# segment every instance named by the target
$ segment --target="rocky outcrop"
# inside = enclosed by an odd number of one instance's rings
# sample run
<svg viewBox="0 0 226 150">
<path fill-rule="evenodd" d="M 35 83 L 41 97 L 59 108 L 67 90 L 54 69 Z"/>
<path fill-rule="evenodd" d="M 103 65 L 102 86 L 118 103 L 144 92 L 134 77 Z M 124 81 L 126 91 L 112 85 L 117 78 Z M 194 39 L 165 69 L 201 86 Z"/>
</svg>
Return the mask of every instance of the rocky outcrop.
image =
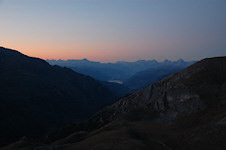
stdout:
<svg viewBox="0 0 226 150">
<path fill-rule="evenodd" d="M 151 111 L 157 115 L 158 115 L 156 121 L 165 122 L 171 123 L 169 122 L 179 116 L 183 116 L 190 115 L 199 111 L 204 110 L 208 107 L 216 107 L 226 102 L 225 96 L 226 90 L 226 57 L 220 57 L 218 58 L 213 58 L 205 59 L 164 79 L 161 81 L 153 84 L 147 88 L 136 93 L 130 95 L 119 100 L 95 114 L 94 116 L 89 119 L 90 123 L 102 125 L 112 121 L 120 115 L 124 113 L 132 111 L 136 109 L 140 108 Z"/>
</svg>

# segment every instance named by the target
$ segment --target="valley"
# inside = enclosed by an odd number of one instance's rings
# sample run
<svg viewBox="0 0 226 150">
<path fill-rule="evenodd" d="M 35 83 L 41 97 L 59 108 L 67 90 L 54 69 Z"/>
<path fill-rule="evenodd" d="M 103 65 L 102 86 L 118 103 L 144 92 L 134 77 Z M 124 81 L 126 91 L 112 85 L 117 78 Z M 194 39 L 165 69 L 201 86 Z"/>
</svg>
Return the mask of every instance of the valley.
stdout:
<svg viewBox="0 0 226 150">
<path fill-rule="evenodd" d="M 215 149 L 222 150 L 226 147 L 225 143 L 226 139 L 225 121 L 226 99 L 226 57 L 216 57 L 202 60 L 178 72 L 171 74 L 157 82 L 150 82 L 148 86 L 142 90 L 127 95 L 115 101 L 111 101 L 90 117 L 82 121 L 77 121 L 69 125 L 51 131 L 38 138 L 22 138 L 13 144 L 1 148 L 1 150 L 25 150 L 36 149 L 43 150 L 47 149 L 66 150 L 75 149 L 82 150 L 86 149 L 93 150 L 110 149 L 114 150 L 123 149 L 123 150 L 150 149 L 174 150 L 178 149 L 187 150 L 191 149 L 204 150 L 210 150 Z M 4 58 L 1 57 L 0 61 L 3 62 Z M 22 58 L 25 57 L 20 54 Z M 142 73 L 137 75 L 143 75 Z"/>
</svg>

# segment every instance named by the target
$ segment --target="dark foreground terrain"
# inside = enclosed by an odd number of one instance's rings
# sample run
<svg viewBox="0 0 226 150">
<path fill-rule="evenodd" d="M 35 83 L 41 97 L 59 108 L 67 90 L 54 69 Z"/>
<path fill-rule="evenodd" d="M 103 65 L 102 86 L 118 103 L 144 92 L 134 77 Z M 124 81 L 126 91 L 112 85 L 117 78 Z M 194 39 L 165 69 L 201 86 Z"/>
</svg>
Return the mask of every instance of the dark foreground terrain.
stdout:
<svg viewBox="0 0 226 150">
<path fill-rule="evenodd" d="M 22 136 L 26 136 L 30 138 L 38 137 L 45 133 L 57 128 L 70 124 L 76 121 L 80 121 L 88 118 L 88 117 L 99 109 L 107 105 L 113 101 L 115 97 L 104 85 L 91 78 L 75 72 L 70 69 L 57 66 L 52 66 L 43 60 L 26 56 L 16 51 L 0 47 L 0 146 L 8 144 L 17 141 Z"/>
<path fill-rule="evenodd" d="M 32 140 L 24 138 L 19 141 L 4 148 L 1 150 L 8 150 L 12 149 L 17 150 L 28 150 L 32 149 L 39 150 L 56 149 L 69 150 L 73 149 L 78 150 L 143 150 L 148 150 L 152 149 L 157 150 L 225 150 L 226 148 L 226 61 L 226 57 L 219 57 L 205 59 L 154 84 L 143 90 L 125 97 L 106 107 L 94 115 L 86 121 L 68 126 L 50 133 L 37 140 Z"/>
</svg>

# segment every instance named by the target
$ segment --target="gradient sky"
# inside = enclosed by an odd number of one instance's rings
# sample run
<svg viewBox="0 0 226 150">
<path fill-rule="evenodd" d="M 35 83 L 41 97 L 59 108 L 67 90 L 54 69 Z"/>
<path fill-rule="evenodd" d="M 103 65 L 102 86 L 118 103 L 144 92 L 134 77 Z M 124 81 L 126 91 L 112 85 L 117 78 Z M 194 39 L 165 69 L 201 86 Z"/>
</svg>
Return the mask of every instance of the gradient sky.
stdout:
<svg viewBox="0 0 226 150">
<path fill-rule="evenodd" d="M 209 57 L 226 55 L 226 0 L 0 0 L 0 46 L 16 49 L 27 55 L 38 57 L 45 59 L 78 59 L 87 58 L 91 60 L 106 62 L 112 62 L 120 60 L 128 61 L 132 61 L 140 59 L 154 59 L 161 60 L 166 59 L 176 60 L 180 58 L 187 60 L 196 60 Z"/>
</svg>

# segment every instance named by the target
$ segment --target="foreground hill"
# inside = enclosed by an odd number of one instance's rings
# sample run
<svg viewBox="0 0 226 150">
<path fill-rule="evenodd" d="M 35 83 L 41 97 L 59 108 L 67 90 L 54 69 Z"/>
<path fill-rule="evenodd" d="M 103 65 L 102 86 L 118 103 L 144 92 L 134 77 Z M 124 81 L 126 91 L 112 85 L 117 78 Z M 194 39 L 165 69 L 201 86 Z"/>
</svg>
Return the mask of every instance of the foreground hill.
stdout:
<svg viewBox="0 0 226 150">
<path fill-rule="evenodd" d="M 57 66 L 52 66 L 43 60 L 26 56 L 16 51 L 0 47 L 0 123 L 0 146 L 16 140 L 22 136 L 35 137 L 39 136 L 47 131 L 66 125 L 75 121 L 80 121 L 86 118 L 99 109 L 108 104 L 114 99 L 114 96 L 108 89 L 98 82 L 91 78 L 75 72 L 70 69 Z"/>
<path fill-rule="evenodd" d="M 23 139 L 14 144 L 4 148 L 3 150 L 14 149 L 28 149 L 32 148 L 41 149 L 51 149 L 51 148 L 67 150 L 73 149 L 80 150 L 100 150 L 109 149 L 116 150 L 120 149 L 125 150 L 147 150 L 151 149 L 164 150 L 174 150 L 179 149 L 188 150 L 192 149 L 203 150 L 224 150 L 226 147 L 226 70 L 226 57 L 213 58 L 205 59 L 150 86 L 143 90 L 125 97 L 106 107 L 94 115 L 87 121 L 69 126 L 51 133 L 41 139 L 32 142 L 28 140 Z"/>
</svg>

